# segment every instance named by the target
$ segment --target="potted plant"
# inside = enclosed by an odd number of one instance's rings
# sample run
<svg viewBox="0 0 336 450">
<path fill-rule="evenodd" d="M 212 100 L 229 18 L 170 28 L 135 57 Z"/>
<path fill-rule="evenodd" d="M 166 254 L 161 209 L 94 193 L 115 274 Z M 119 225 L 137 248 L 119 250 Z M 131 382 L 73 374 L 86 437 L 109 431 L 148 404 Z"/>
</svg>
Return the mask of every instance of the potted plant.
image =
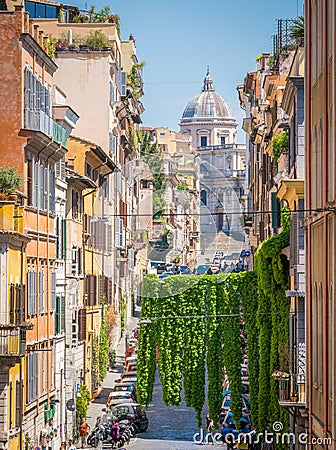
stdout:
<svg viewBox="0 0 336 450">
<path fill-rule="evenodd" d="M 296 392 L 292 392 L 290 398 L 291 402 L 297 402 L 298 400 L 298 393 Z"/>
<path fill-rule="evenodd" d="M 0 167 L 0 193 L 2 194 L 0 197 L 3 200 L 7 199 L 12 200 L 17 200 L 17 193 L 16 189 L 20 188 L 22 184 L 22 178 L 17 172 L 15 167 Z"/>
<path fill-rule="evenodd" d="M 34 323 L 28 320 L 29 321 L 25 321 L 21 323 L 21 327 L 25 329 L 26 330 L 33 330 L 34 326 Z"/>
<path fill-rule="evenodd" d="M 92 50 L 99 50 L 103 48 L 108 46 L 108 39 L 106 35 L 100 30 L 92 30 L 88 35 L 86 39 L 86 45 Z"/>
</svg>

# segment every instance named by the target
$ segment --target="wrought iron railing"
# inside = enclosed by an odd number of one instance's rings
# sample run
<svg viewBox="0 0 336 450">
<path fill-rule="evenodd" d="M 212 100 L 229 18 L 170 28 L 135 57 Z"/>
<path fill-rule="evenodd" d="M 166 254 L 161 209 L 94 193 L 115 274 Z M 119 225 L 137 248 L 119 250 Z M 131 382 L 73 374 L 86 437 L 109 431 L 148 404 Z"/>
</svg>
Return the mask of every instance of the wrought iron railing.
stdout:
<svg viewBox="0 0 336 450">
<path fill-rule="evenodd" d="M 19 356 L 21 353 L 21 345 L 20 347 L 21 339 L 21 329 L 17 325 L 17 327 L 1 325 L 0 328 L 0 356 Z"/>
<path fill-rule="evenodd" d="M 279 384 L 279 400 L 280 404 L 285 403 L 285 404 L 290 403 L 295 403 L 302 404 L 306 402 L 305 385 L 305 374 L 292 374 L 287 378 L 281 378 L 278 380 Z"/>
</svg>

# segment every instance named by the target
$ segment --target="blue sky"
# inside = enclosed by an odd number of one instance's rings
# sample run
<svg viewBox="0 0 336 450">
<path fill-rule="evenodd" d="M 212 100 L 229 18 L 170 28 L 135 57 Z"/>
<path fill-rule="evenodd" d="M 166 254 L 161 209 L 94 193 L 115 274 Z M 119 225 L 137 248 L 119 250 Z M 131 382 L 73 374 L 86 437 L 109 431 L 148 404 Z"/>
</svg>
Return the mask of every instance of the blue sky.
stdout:
<svg viewBox="0 0 336 450">
<path fill-rule="evenodd" d="M 276 18 L 295 18 L 297 14 L 302 15 L 302 0 L 140 0 L 115 0 L 111 2 L 100 0 L 77 0 L 76 4 L 81 8 L 90 7 L 93 3 L 99 10 L 108 4 L 114 13 L 119 13 L 121 20 L 121 37 L 126 40 L 131 32 L 135 38 L 139 62 L 144 60 L 148 63 L 144 69 L 145 95 L 142 99 L 146 109 L 143 118 L 144 125 L 166 127 L 178 131 L 178 122 L 188 101 L 201 90 L 207 66 L 209 65 L 216 91 L 229 103 L 238 122 L 240 131 L 243 114 L 239 107 L 236 86 L 242 82 L 247 72 L 255 70 L 256 65 L 255 58 L 262 52 L 270 52 L 272 48 L 272 37 L 276 32 Z M 244 134 L 241 130 L 238 136 L 241 143 L 244 139 Z"/>
</svg>

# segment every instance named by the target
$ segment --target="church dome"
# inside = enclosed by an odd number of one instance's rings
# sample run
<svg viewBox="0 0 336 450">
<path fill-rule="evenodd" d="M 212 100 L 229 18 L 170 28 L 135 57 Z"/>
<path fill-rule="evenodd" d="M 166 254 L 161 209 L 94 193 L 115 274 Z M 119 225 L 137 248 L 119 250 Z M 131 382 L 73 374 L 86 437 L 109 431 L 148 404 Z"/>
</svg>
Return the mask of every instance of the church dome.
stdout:
<svg viewBox="0 0 336 450">
<path fill-rule="evenodd" d="M 228 105 L 225 101 L 215 90 L 213 86 L 213 81 L 208 69 L 204 82 L 204 85 L 202 91 L 189 101 L 182 115 L 182 121 L 184 119 L 219 118 L 234 118 Z"/>
</svg>

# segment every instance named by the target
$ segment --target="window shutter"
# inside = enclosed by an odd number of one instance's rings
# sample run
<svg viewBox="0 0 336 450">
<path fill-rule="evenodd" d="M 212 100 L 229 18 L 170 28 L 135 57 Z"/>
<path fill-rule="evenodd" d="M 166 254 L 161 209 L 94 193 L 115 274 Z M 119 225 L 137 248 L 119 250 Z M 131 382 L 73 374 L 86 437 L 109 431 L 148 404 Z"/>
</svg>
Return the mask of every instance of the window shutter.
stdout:
<svg viewBox="0 0 336 450">
<path fill-rule="evenodd" d="M 60 219 L 57 215 L 55 224 L 56 232 L 56 259 L 60 258 L 60 223 Z"/>
<path fill-rule="evenodd" d="M 56 310 L 56 272 L 51 272 L 51 310 L 54 311 Z"/>
<path fill-rule="evenodd" d="M 55 211 L 55 172 L 54 170 L 50 170 L 49 175 L 49 207 L 51 212 L 54 213 Z"/>
<path fill-rule="evenodd" d="M 43 209 L 45 210 L 47 209 L 48 193 L 48 169 L 45 165 L 44 169 L 43 182 L 44 197 L 43 195 Z"/>
<path fill-rule="evenodd" d="M 33 181 L 34 185 L 33 196 L 33 206 L 37 208 L 38 206 L 38 184 L 39 180 L 38 175 L 38 163 L 36 159 L 34 162 L 34 172 Z"/>
<path fill-rule="evenodd" d="M 112 132 L 109 133 L 109 138 L 110 142 L 109 143 L 109 147 L 110 155 L 113 156 L 115 155 L 116 151 L 116 138 Z"/>
<path fill-rule="evenodd" d="M 272 228 L 279 228 L 280 226 L 280 222 L 281 218 L 280 215 L 280 205 L 275 192 L 272 192 L 271 195 L 271 201 L 272 221 Z"/>
<path fill-rule="evenodd" d="M 12 282 L 10 285 L 10 323 L 13 324 L 15 323 L 15 311 L 16 307 L 15 302 L 15 286 Z"/>
<path fill-rule="evenodd" d="M 34 383 L 33 398 L 34 400 L 38 398 L 38 376 L 39 372 L 38 363 L 38 352 L 34 352 L 33 355 L 34 366 L 33 375 L 33 385 Z"/>
<path fill-rule="evenodd" d="M 38 292 L 39 313 L 40 313 L 44 312 L 44 272 L 42 271 L 41 270 L 38 274 L 38 284 L 39 282 L 38 289 L 39 289 Z"/>
<path fill-rule="evenodd" d="M 62 296 L 60 298 L 61 303 L 60 308 L 60 332 L 63 333 L 64 333 L 66 328 L 65 311 L 65 298 L 66 297 Z"/>
<path fill-rule="evenodd" d="M 79 341 L 83 341 L 86 340 L 86 309 L 82 309 L 78 311 L 78 326 L 79 330 L 78 337 Z"/>
<path fill-rule="evenodd" d="M 89 282 L 89 304 L 90 306 L 94 306 L 96 303 L 96 276 L 94 275 L 90 275 L 88 276 Z"/>
<path fill-rule="evenodd" d="M 126 72 L 122 71 L 121 72 L 121 91 L 120 93 L 122 97 L 126 96 Z"/>
<path fill-rule="evenodd" d="M 60 302 L 61 304 L 61 298 L 60 296 L 56 296 L 56 301 L 55 320 L 54 319 L 55 326 L 55 335 L 56 335 L 60 333 L 60 323 L 61 307 Z"/>
<path fill-rule="evenodd" d="M 66 219 L 62 219 L 62 242 L 61 255 L 62 259 L 66 259 Z"/>
<path fill-rule="evenodd" d="M 111 105 L 114 105 L 115 99 L 115 91 L 113 83 L 111 81 L 110 88 L 110 99 Z"/>
<path fill-rule="evenodd" d="M 29 77 L 29 71 L 27 67 L 24 72 L 24 120 L 24 124 L 25 128 L 29 128 L 29 105 L 30 97 L 29 99 L 30 94 Z"/>
<path fill-rule="evenodd" d="M 15 386 L 15 396 L 16 394 L 15 401 L 15 426 L 16 428 L 20 427 L 21 421 L 21 407 L 22 401 L 21 397 L 22 387 L 20 382 L 18 381 L 16 381 Z"/>
<path fill-rule="evenodd" d="M 39 179 L 39 185 L 40 199 L 39 203 L 40 209 L 44 209 L 44 164 L 42 161 L 40 164 L 39 170 L 40 168 Z"/>
</svg>

